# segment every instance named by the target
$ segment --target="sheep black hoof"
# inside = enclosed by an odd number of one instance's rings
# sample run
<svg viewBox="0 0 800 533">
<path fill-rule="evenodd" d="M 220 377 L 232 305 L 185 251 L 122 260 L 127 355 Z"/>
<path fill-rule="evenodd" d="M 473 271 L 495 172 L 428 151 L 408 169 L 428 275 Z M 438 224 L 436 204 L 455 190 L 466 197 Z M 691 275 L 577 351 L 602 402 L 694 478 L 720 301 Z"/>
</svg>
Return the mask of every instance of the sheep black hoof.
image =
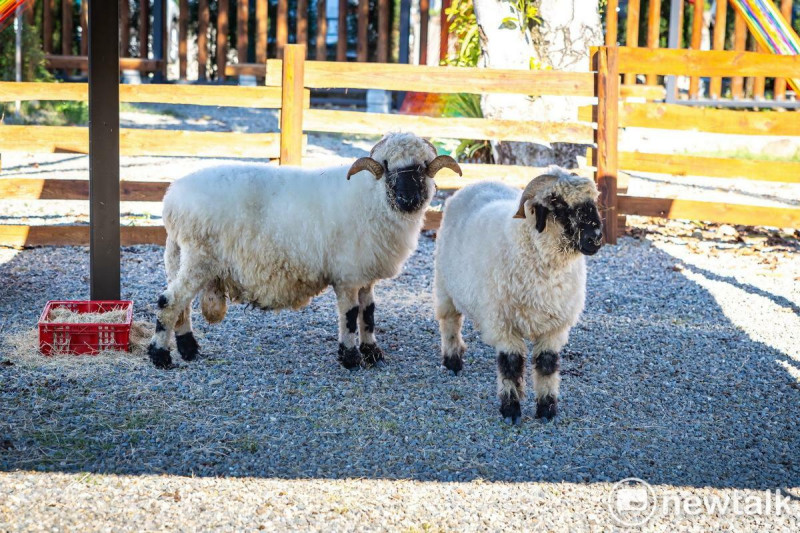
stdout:
<svg viewBox="0 0 800 533">
<path fill-rule="evenodd" d="M 176 343 L 177 349 L 184 361 L 192 361 L 196 359 L 199 351 L 199 346 L 191 331 L 182 335 L 176 335 Z"/>
<path fill-rule="evenodd" d="M 151 343 L 148 348 L 148 354 L 151 361 L 157 368 L 168 369 L 172 367 L 172 362 L 169 350 L 164 348 L 160 348 L 155 345 L 155 343 Z"/>
<path fill-rule="evenodd" d="M 359 349 L 354 346 L 350 348 L 346 348 L 343 343 L 340 342 L 338 352 L 338 360 L 347 370 L 355 371 L 360 368 L 362 361 L 362 357 Z"/>
<path fill-rule="evenodd" d="M 511 425 L 519 425 L 521 422 L 521 406 L 519 401 L 513 400 L 508 400 L 501 403 L 500 411 L 505 422 Z"/>
<path fill-rule="evenodd" d="M 463 368 L 463 358 L 459 355 L 453 355 L 451 356 L 444 356 L 442 363 L 444 367 L 453 372 L 454 375 L 457 376 L 462 372 Z"/>
<path fill-rule="evenodd" d="M 379 363 L 382 363 L 384 359 L 383 351 L 375 344 L 368 344 L 362 343 L 360 346 L 360 352 L 363 357 L 363 364 L 366 369 L 374 366 L 379 366 Z"/>
<path fill-rule="evenodd" d="M 545 420 L 546 421 L 552 420 L 557 414 L 557 399 L 552 396 L 546 396 L 537 400 L 536 418 Z"/>
</svg>

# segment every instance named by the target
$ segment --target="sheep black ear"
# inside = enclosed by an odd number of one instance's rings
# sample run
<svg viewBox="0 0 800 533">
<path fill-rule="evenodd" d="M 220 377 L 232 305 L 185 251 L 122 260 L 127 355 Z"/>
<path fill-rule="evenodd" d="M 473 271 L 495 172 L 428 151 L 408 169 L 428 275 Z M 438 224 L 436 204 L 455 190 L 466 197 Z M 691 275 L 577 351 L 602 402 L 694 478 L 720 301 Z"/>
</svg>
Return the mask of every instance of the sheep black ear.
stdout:
<svg viewBox="0 0 800 533">
<path fill-rule="evenodd" d="M 542 205 L 537 204 L 534 206 L 534 210 L 536 221 L 536 228 L 539 233 L 543 232 L 546 226 L 547 219 L 549 214 L 548 208 Z"/>
</svg>

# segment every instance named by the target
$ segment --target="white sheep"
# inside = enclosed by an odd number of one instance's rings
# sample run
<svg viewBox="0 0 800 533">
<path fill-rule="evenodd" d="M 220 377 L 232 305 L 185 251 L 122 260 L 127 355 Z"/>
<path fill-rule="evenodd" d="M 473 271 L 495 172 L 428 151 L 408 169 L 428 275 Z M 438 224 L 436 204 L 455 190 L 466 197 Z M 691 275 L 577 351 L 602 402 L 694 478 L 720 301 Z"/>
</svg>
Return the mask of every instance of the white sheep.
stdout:
<svg viewBox="0 0 800 533">
<path fill-rule="evenodd" d="M 183 359 L 192 361 L 199 351 L 191 326 L 191 301 L 202 291 L 202 312 L 210 323 L 224 319 L 228 301 L 249 303 L 259 308 L 274 310 L 303 307 L 331 284 L 338 299 L 339 329 L 339 362 L 348 369 L 374 365 L 384 357 L 375 340 L 373 285 L 379 280 L 396 276 L 417 243 L 426 209 L 435 191 L 433 176 L 444 166 L 460 174 L 460 168 L 450 156 L 437 156 L 435 148 L 428 142 L 409 133 L 389 133 L 374 146 L 369 155 L 348 166 L 313 169 L 259 165 L 221 166 L 202 170 L 176 181 L 165 195 L 163 213 L 166 232 L 165 265 L 168 287 L 159 297 L 156 331 L 149 348 L 149 355 L 156 367 L 170 367 L 169 336 L 175 331 L 177 348 Z M 357 323 L 360 329 L 360 347 L 358 341 Z"/>
<path fill-rule="evenodd" d="M 524 395 L 524 367 L 528 340 L 533 341 L 534 387 L 537 403 L 536 418 L 552 419 L 556 415 L 559 383 L 559 352 L 567 342 L 569 330 L 576 322 L 584 306 L 586 273 L 583 255 L 593 255 L 601 247 L 602 229 L 596 202 L 598 192 L 592 180 L 576 176 L 558 167 L 550 167 L 547 174 L 533 179 L 523 192 L 499 183 L 485 182 L 466 187 L 447 200 L 435 250 L 435 313 L 440 325 L 443 366 L 457 374 L 462 370 L 466 347 L 461 334 L 464 313 L 472 319 L 483 340 L 497 350 L 497 380 L 501 414 L 506 421 L 516 425 L 521 419 L 520 401 Z"/>
</svg>

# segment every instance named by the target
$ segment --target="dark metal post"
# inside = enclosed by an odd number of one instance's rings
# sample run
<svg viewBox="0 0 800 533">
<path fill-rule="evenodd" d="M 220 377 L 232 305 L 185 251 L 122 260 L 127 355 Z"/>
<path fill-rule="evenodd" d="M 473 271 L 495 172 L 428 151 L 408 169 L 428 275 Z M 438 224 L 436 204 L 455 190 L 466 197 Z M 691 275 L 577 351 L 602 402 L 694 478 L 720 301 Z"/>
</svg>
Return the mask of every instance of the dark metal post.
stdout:
<svg viewBox="0 0 800 533">
<path fill-rule="evenodd" d="M 90 209 L 90 291 L 92 299 L 120 299 L 120 209 L 119 158 L 119 30 L 118 25 L 119 3 L 115 1 L 91 1 L 89 5 L 89 23 L 88 27 L 89 47 L 88 53 L 89 69 L 89 143 Z"/>
<path fill-rule="evenodd" d="M 399 39 L 398 62 L 402 64 L 408 64 L 410 53 L 409 49 L 410 29 L 410 22 L 411 0 L 401 0 L 399 14 Z M 402 104 L 405 96 L 405 92 L 399 92 L 395 91 L 393 94 L 395 107 L 399 108 Z"/>
<path fill-rule="evenodd" d="M 167 29 L 166 4 L 165 0 L 153 0 L 153 51 L 154 59 L 163 60 L 165 66 L 168 61 L 167 44 Z M 166 81 L 163 73 L 167 71 L 164 67 L 154 73 L 153 81 L 158 82 L 162 82 Z"/>
</svg>

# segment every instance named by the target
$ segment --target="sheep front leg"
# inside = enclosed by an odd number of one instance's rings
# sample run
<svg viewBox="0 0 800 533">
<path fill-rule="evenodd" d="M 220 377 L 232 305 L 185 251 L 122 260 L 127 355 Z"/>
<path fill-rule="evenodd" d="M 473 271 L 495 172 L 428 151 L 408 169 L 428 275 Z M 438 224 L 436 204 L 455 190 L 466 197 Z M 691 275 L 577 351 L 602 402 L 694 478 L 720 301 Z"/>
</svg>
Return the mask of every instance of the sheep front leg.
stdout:
<svg viewBox="0 0 800 533">
<path fill-rule="evenodd" d="M 436 303 L 435 314 L 439 324 L 441 339 L 441 345 L 442 365 L 457 376 L 463 369 L 463 358 L 467 347 L 462 338 L 463 315 L 456 309 L 451 298 L 437 287 L 436 294 Z"/>
<path fill-rule="evenodd" d="M 359 307 L 359 317 L 360 351 L 363 357 L 364 364 L 367 368 L 380 364 L 384 359 L 384 355 L 382 350 L 377 345 L 374 331 L 375 327 L 374 317 L 375 307 L 373 291 L 373 285 L 360 288 L 358 293 Z"/>
<path fill-rule="evenodd" d="M 337 297 L 339 324 L 339 338 L 338 359 L 343 366 L 352 371 L 358 370 L 362 362 L 362 357 L 357 344 L 357 323 L 359 312 L 358 287 L 343 287 L 337 286 L 333 288 Z"/>
<path fill-rule="evenodd" d="M 560 357 L 559 353 L 568 340 L 568 329 L 544 335 L 536 339 L 534 343 L 534 387 L 537 405 L 536 418 L 542 418 L 546 420 L 551 420 L 556 416 L 560 381 L 560 375 L 559 371 Z"/>
<path fill-rule="evenodd" d="M 525 369 L 526 349 L 524 339 L 519 341 L 496 347 L 497 351 L 497 386 L 500 403 L 500 412 L 505 422 L 515 425 L 521 422 L 521 402 L 525 394 Z"/>
</svg>

